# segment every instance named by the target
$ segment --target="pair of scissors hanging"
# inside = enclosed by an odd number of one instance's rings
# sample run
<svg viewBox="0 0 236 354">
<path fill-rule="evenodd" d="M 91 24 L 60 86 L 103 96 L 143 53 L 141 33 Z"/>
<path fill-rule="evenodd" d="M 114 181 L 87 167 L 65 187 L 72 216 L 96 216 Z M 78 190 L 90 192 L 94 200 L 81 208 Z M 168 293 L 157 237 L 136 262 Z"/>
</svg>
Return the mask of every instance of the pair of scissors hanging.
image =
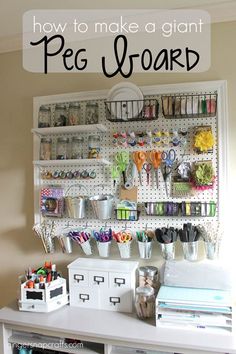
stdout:
<svg viewBox="0 0 236 354">
<path fill-rule="evenodd" d="M 122 172 L 123 180 L 124 185 L 126 183 L 126 179 L 125 172 L 129 162 L 129 152 L 127 151 L 119 151 L 121 152 L 117 152 L 115 156 L 116 166 L 117 164 L 118 172 L 119 170 L 121 174 Z"/>
<path fill-rule="evenodd" d="M 161 169 L 163 178 L 165 185 L 166 196 L 169 197 L 169 187 L 171 183 L 171 176 L 172 172 L 174 169 L 174 163 L 176 159 L 176 153 L 174 149 L 171 149 L 167 152 L 162 152 L 162 162 Z"/>
<path fill-rule="evenodd" d="M 155 174 L 156 186 L 157 190 L 159 186 L 158 174 L 158 170 L 161 164 L 162 160 L 162 153 L 156 150 L 153 150 L 149 152 L 149 159 L 153 167 Z"/>
<path fill-rule="evenodd" d="M 143 151 L 135 151 L 137 152 L 133 152 L 133 160 L 136 166 L 138 172 L 140 185 L 142 186 L 142 176 L 141 174 L 143 166 L 145 163 L 147 159 L 147 153 Z"/>
</svg>

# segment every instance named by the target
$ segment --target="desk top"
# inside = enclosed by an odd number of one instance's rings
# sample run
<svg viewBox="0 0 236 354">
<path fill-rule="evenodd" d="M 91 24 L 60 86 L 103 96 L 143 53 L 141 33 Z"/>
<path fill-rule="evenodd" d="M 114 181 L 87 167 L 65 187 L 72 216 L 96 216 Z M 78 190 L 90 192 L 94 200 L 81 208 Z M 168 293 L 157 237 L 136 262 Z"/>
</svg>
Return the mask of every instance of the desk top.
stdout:
<svg viewBox="0 0 236 354">
<path fill-rule="evenodd" d="M 101 310 L 85 309 L 70 306 L 66 306 L 59 310 L 49 313 L 44 313 L 22 312 L 18 311 L 16 303 L 0 310 L 0 323 L 11 325 L 26 327 L 36 332 L 41 329 L 42 330 L 57 332 L 59 337 L 61 333 L 66 334 L 94 338 L 94 342 L 98 342 L 111 343 L 118 345 L 134 345 L 134 347 L 156 346 L 162 346 L 176 351 L 177 348 L 196 350 L 205 352 L 220 353 L 229 353 L 236 354 L 236 335 L 226 331 L 224 332 L 202 329 L 189 329 L 165 327 L 156 327 L 154 323 L 148 323 L 137 319 L 134 314 L 121 313 Z"/>
</svg>

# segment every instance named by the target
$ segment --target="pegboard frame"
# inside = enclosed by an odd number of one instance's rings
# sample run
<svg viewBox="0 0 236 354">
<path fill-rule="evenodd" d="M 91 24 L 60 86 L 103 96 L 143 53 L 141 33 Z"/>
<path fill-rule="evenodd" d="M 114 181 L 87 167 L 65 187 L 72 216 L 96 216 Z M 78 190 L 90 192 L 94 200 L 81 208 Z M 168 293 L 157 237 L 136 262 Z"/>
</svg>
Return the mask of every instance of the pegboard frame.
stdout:
<svg viewBox="0 0 236 354">
<path fill-rule="evenodd" d="M 178 84 L 143 86 L 140 88 L 145 96 L 158 96 L 160 95 L 188 93 L 202 93 L 217 92 L 218 96 L 217 105 L 217 127 L 218 131 L 217 138 L 217 146 L 219 151 L 217 164 L 218 170 L 218 181 L 219 185 L 218 192 L 218 220 L 223 224 L 227 213 L 226 209 L 227 185 L 228 173 L 227 175 L 228 157 L 228 153 L 227 124 L 228 120 L 227 99 L 227 86 L 226 81 L 209 81 L 207 82 L 198 82 Z M 39 107 L 43 104 L 52 104 L 77 101 L 101 100 L 105 100 L 107 96 L 108 90 L 100 90 L 98 91 L 82 92 L 65 94 L 34 98 L 34 128 L 38 128 L 38 113 Z M 39 192 L 41 185 L 40 168 L 35 165 L 34 172 L 34 198 L 35 222 L 40 222 L 39 199 Z M 181 219 L 181 223 L 191 220 L 196 223 L 203 218 L 165 218 L 158 219 L 163 226 L 169 222 L 178 223 Z M 34 135 L 34 160 L 38 160 L 40 140 L 38 136 Z M 117 227 L 123 227 L 125 223 L 112 220 L 108 220 L 108 224 Z M 128 129 L 128 123 L 113 123 L 107 122 L 108 128 L 112 125 L 114 129 L 121 124 L 123 129 L 124 125 Z M 95 228 L 105 224 L 97 220 L 89 220 L 89 224 L 93 224 Z M 151 228 L 153 217 L 149 217 L 144 219 L 142 224 L 149 223 Z M 112 181 L 108 182 L 107 172 L 104 173 L 108 190 L 111 186 Z M 70 225 L 78 225 L 78 222 L 70 219 L 65 219 L 65 223 L 70 220 Z M 140 224 L 127 222 L 128 226 L 139 227 Z M 86 221 L 80 219 L 79 224 L 84 225 Z M 166 123 L 169 125 L 171 120 L 166 119 Z M 89 185 L 88 180 L 84 184 Z M 202 122 L 199 119 L 199 124 Z M 200 195 L 198 200 L 201 200 Z"/>
</svg>

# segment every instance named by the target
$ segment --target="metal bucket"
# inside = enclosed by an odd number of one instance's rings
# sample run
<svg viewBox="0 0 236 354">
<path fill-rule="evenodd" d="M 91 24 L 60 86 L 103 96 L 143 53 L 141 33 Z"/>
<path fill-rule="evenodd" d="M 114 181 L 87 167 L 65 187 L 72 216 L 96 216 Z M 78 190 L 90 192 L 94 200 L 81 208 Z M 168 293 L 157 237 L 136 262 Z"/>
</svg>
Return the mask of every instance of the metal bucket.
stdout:
<svg viewBox="0 0 236 354">
<path fill-rule="evenodd" d="M 208 242 L 204 242 L 205 250 L 207 259 L 213 260 L 217 258 L 218 258 L 218 252 L 219 254 L 218 250 L 219 251 L 218 243 Z"/>
<path fill-rule="evenodd" d="M 189 261 L 197 261 L 198 257 L 198 241 L 193 241 L 195 242 L 182 242 L 183 251 L 184 255 L 184 259 L 188 260 Z"/>
<path fill-rule="evenodd" d="M 141 259 L 150 259 L 152 254 L 152 241 L 148 242 L 142 242 L 138 241 L 139 254 Z"/>
<path fill-rule="evenodd" d="M 67 253 L 68 254 L 72 253 L 72 242 L 71 240 L 68 236 L 64 235 L 59 235 L 58 238 L 59 243 L 61 247 L 63 253 Z"/>
<path fill-rule="evenodd" d="M 131 245 L 132 241 L 128 241 L 130 242 L 120 243 L 118 242 L 117 244 L 119 249 L 120 255 L 121 258 L 125 258 L 126 259 L 131 257 Z"/>
<path fill-rule="evenodd" d="M 159 243 L 161 248 L 162 257 L 166 260 L 171 260 L 175 258 L 175 243 L 173 242 L 171 243 L 166 244 L 164 243 Z"/>
<path fill-rule="evenodd" d="M 82 219 L 86 216 L 86 203 L 87 199 L 85 196 L 81 196 L 77 195 L 79 196 L 67 196 L 63 199 L 65 199 L 65 204 L 66 212 L 69 218 Z M 80 185 L 71 185 L 73 186 L 69 187 L 66 193 L 67 194 L 69 190 L 73 187 L 77 187 L 84 188 L 86 191 L 87 193 L 87 189 L 84 186 Z"/>
<path fill-rule="evenodd" d="M 98 195 L 94 196 L 89 198 L 89 199 L 93 209 L 93 211 L 97 219 L 104 220 L 111 219 L 112 215 L 112 212 L 114 197 L 113 195 Z"/>
<path fill-rule="evenodd" d="M 100 258 L 101 257 L 105 257 L 103 258 L 109 257 L 110 251 L 111 241 L 107 241 L 109 242 L 97 242 L 97 245 Z"/>
</svg>

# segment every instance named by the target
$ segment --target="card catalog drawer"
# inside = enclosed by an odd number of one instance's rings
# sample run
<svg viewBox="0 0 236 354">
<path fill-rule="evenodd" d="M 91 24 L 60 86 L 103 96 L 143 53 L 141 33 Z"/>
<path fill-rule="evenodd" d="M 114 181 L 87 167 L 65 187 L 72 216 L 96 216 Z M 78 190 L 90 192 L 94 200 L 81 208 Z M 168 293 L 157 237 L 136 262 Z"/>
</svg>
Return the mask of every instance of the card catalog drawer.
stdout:
<svg viewBox="0 0 236 354">
<path fill-rule="evenodd" d="M 79 270 L 71 269 L 69 272 L 70 287 L 72 285 L 76 285 L 80 286 L 85 287 L 89 286 L 89 272 L 85 270 Z"/>
<path fill-rule="evenodd" d="M 133 302 L 132 291 L 122 291 L 110 290 L 105 293 L 105 292 L 102 293 L 101 298 L 101 303 L 102 309 L 106 310 L 124 312 L 132 312 L 133 304 Z"/>
<path fill-rule="evenodd" d="M 131 288 L 131 278 L 130 274 L 122 273 L 109 273 L 109 286 L 112 288 L 120 289 L 125 288 Z"/>
<path fill-rule="evenodd" d="M 90 271 L 89 274 L 89 286 L 93 287 L 104 288 L 108 288 L 108 272 L 96 271 Z"/>
<path fill-rule="evenodd" d="M 86 287 L 84 288 L 80 287 L 76 289 L 75 288 L 71 294 L 70 292 L 70 305 L 73 306 L 81 307 L 86 308 L 90 308 L 99 309 L 100 305 L 100 299 L 99 292 L 97 289 Z"/>
</svg>

